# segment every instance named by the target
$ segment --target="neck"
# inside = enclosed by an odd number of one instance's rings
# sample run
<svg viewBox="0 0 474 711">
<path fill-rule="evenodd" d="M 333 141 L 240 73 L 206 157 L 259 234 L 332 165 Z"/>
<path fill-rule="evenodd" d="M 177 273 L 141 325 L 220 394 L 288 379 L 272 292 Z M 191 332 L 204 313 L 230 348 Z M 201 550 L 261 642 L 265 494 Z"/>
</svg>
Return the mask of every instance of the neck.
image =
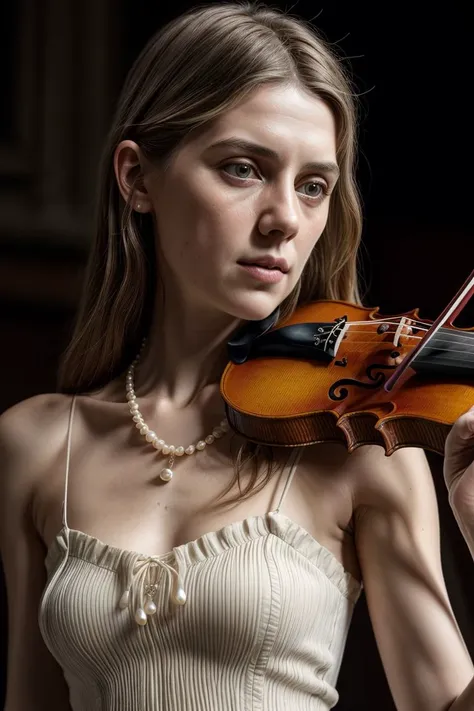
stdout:
<svg viewBox="0 0 474 711">
<path fill-rule="evenodd" d="M 227 342 L 231 334 L 239 324 L 239 320 L 229 315 L 194 305 L 185 304 L 177 299 L 171 299 L 167 296 L 164 308 L 157 298 L 155 303 L 154 314 L 144 350 L 140 359 L 136 374 L 136 389 L 143 395 L 150 394 L 179 408 L 192 404 L 205 389 L 215 391 L 223 370 L 228 361 Z"/>
</svg>

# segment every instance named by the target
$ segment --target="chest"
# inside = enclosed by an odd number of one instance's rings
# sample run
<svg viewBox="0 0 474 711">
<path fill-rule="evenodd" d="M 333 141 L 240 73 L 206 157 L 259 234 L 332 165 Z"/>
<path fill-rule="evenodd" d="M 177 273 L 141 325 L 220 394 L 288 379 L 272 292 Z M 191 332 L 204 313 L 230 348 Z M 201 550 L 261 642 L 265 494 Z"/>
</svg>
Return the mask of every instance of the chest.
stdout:
<svg viewBox="0 0 474 711">
<path fill-rule="evenodd" d="M 238 484 L 221 500 L 222 494 L 235 477 L 229 442 L 222 440 L 213 448 L 195 455 L 176 460 L 174 478 L 166 484 L 158 476 L 168 460 L 140 440 L 127 440 L 130 431 L 124 429 L 94 442 L 87 440 L 76 442 L 71 451 L 68 479 L 66 512 L 68 526 L 118 548 L 141 551 L 150 555 L 160 555 L 212 531 L 217 531 L 230 523 L 265 514 L 278 506 L 288 479 L 287 456 L 281 456 L 272 474 L 261 489 L 247 498 L 230 505 L 225 502 L 239 493 Z M 341 455 L 337 448 L 325 446 L 322 450 L 319 465 L 314 465 L 314 453 L 304 452 L 284 499 L 282 511 L 324 546 L 357 577 L 359 573 L 352 537 L 345 532 L 352 515 L 351 497 L 344 485 L 338 460 Z M 60 462 L 38 491 L 35 504 L 37 526 L 46 546 L 50 546 L 62 525 L 61 516 L 65 490 L 65 462 Z M 250 482 L 251 472 L 244 469 L 240 476 L 243 487 Z"/>
</svg>

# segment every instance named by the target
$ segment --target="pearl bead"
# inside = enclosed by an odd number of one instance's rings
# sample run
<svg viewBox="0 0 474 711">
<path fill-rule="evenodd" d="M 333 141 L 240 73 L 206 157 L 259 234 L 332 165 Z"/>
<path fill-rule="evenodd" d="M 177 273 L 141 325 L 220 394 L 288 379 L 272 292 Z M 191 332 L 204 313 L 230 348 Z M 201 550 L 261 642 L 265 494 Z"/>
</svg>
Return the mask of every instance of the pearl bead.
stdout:
<svg viewBox="0 0 474 711">
<path fill-rule="evenodd" d="M 174 602 L 178 605 L 184 605 L 186 602 L 187 597 L 185 591 L 182 587 L 179 587 L 176 592 L 175 596 L 174 597 Z"/>
<path fill-rule="evenodd" d="M 146 615 L 152 615 L 156 613 L 156 609 L 157 609 L 155 604 L 152 600 L 148 600 L 145 604 L 144 609 Z"/>
<path fill-rule="evenodd" d="M 173 472 L 172 470 L 168 468 L 164 468 L 160 473 L 160 479 L 166 482 L 170 481 L 171 480 L 173 476 Z"/>
<path fill-rule="evenodd" d="M 129 590 L 125 590 L 122 595 L 120 599 L 119 604 L 120 609 L 125 609 L 128 607 L 130 595 L 130 591 Z"/>
<path fill-rule="evenodd" d="M 146 439 L 156 450 L 165 456 L 170 455 L 170 464 L 172 464 L 174 456 L 192 455 L 196 451 L 201 451 L 228 431 L 229 427 L 227 418 L 223 419 L 218 427 L 214 428 L 211 434 L 207 435 L 203 440 L 199 440 L 196 444 L 192 444 L 187 447 L 170 445 L 166 443 L 163 439 L 159 439 L 155 432 L 151 430 L 144 420 L 139 408 L 134 387 L 134 379 L 135 369 L 147 341 L 144 337 L 139 352 L 126 372 L 125 381 L 125 390 L 130 412 L 135 426 Z M 173 476 L 173 470 L 164 467 L 160 474 L 160 478 L 164 481 L 170 481 Z M 140 607 L 135 614 L 138 624 L 146 624 L 146 612 Z M 186 597 L 184 591 L 180 588 L 177 593 L 178 598 L 182 596 L 183 602 L 177 602 L 183 605 Z M 125 592 L 121 599 L 125 599 Z M 144 622 L 141 613 L 145 616 Z"/>
<path fill-rule="evenodd" d="M 143 626 L 147 624 L 147 616 L 145 612 L 142 608 L 138 608 L 135 613 L 135 620 L 139 625 Z"/>
</svg>

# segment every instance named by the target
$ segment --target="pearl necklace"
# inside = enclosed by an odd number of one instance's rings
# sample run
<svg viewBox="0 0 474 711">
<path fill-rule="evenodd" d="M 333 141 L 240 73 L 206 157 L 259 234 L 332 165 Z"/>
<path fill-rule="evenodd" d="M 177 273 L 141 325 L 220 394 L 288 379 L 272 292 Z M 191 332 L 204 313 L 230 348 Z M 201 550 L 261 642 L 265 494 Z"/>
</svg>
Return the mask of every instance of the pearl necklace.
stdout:
<svg viewBox="0 0 474 711">
<path fill-rule="evenodd" d="M 159 452 L 164 455 L 169 457 L 168 466 L 162 469 L 159 476 L 162 481 L 169 482 L 175 474 L 171 468 L 174 463 L 175 457 L 180 457 L 184 455 L 191 455 L 198 451 L 204 450 L 207 445 L 210 445 L 229 431 L 229 426 L 226 418 L 223 419 L 218 426 L 213 429 L 211 434 L 196 443 L 186 447 L 180 446 L 169 445 L 154 432 L 149 427 L 145 422 L 139 408 L 134 388 L 134 376 L 135 368 L 138 363 L 146 341 L 145 338 L 139 353 L 127 370 L 126 377 L 126 397 L 128 401 L 131 415 L 136 427 L 144 438 Z"/>
</svg>

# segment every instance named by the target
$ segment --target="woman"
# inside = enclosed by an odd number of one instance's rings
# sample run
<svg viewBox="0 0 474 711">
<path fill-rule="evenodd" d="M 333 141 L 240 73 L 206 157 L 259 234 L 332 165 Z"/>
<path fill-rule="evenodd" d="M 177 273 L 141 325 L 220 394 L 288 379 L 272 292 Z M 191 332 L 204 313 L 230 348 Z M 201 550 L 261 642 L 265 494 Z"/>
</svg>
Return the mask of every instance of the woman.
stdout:
<svg viewBox="0 0 474 711">
<path fill-rule="evenodd" d="M 279 306 L 283 317 L 304 301 L 326 298 L 357 300 L 356 261 L 361 222 L 354 172 L 356 114 L 352 90 L 337 58 L 308 25 L 264 6 L 244 3 L 200 6 L 174 20 L 152 39 L 130 71 L 104 153 L 96 234 L 76 330 L 62 363 L 58 393 L 33 397 L 1 416 L 2 498 L 1 538 L 9 601 L 9 660 L 6 711 L 38 709 L 248 710 L 297 711 L 333 708 L 337 701 L 336 682 L 353 607 L 364 584 L 376 636 L 397 707 L 404 711 L 460 711 L 474 706 L 473 667 L 450 607 L 440 565 L 438 519 L 431 475 L 421 450 L 401 450 L 387 459 L 380 447 L 364 447 L 350 455 L 336 444 L 270 452 L 229 433 L 218 388 L 230 336 L 240 324 L 265 318 Z M 474 419 L 467 413 L 454 427 L 448 450 L 446 477 L 470 518 L 468 477 L 473 468 L 461 435 Z"/>
</svg>

